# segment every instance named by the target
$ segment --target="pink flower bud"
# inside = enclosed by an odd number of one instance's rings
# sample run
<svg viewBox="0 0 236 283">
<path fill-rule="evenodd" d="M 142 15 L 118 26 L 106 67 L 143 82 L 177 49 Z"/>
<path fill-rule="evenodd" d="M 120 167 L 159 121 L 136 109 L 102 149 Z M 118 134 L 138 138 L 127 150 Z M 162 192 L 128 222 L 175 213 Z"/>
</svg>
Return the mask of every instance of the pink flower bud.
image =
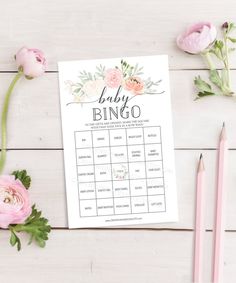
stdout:
<svg viewBox="0 0 236 283">
<path fill-rule="evenodd" d="M 215 26 L 208 22 L 201 22 L 193 25 L 188 28 L 184 33 L 180 34 L 177 38 L 177 44 L 180 49 L 191 54 L 198 54 L 204 51 L 215 41 L 217 33 Z"/>
<path fill-rule="evenodd" d="M 22 71 L 26 77 L 27 78 L 34 78 L 42 75 L 45 71 L 47 66 L 47 62 L 42 51 L 33 48 L 31 49 L 24 47 L 22 47 L 17 53 L 15 57 L 17 66 L 19 70 L 23 70 Z"/>
<path fill-rule="evenodd" d="M 228 29 L 229 25 L 228 22 L 224 22 L 224 24 L 222 26 L 223 29 Z"/>
</svg>

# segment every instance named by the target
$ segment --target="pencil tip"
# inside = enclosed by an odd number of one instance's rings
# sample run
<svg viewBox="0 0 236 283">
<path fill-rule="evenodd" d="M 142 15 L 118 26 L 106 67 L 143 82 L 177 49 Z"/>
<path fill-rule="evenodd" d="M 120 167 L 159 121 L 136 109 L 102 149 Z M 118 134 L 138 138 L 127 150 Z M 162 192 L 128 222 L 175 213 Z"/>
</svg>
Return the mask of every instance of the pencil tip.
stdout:
<svg viewBox="0 0 236 283">
<path fill-rule="evenodd" d="M 198 171 L 204 171 L 205 170 L 203 160 L 203 156 L 201 152 L 198 166 Z"/>
<path fill-rule="evenodd" d="M 220 139 L 224 139 L 225 141 L 226 137 L 226 131 L 225 122 L 223 122 L 222 128 L 220 136 Z"/>
</svg>

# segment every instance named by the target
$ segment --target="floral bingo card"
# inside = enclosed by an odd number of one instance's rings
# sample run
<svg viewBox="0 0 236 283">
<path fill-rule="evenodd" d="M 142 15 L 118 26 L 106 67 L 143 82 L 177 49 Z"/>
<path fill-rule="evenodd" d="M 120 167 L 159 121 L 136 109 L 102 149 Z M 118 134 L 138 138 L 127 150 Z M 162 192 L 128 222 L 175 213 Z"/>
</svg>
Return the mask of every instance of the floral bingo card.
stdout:
<svg viewBox="0 0 236 283">
<path fill-rule="evenodd" d="M 168 71 L 168 56 L 145 56 L 122 58 L 59 62 L 59 73 L 63 137 L 68 216 L 70 228 L 124 225 L 177 221 L 177 207 L 171 111 Z"/>
</svg>

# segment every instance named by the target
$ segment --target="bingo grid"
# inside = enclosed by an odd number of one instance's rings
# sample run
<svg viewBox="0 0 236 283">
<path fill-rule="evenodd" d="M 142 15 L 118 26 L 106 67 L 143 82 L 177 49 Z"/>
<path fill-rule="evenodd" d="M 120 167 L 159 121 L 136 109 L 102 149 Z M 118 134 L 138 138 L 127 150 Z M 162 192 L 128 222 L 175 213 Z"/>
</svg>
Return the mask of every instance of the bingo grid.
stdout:
<svg viewBox="0 0 236 283">
<path fill-rule="evenodd" d="M 161 135 L 161 126 L 146 127 L 81 131 L 76 131 L 74 136 L 75 140 L 76 160 L 78 183 L 79 197 L 80 217 L 84 217 L 116 215 L 165 212 L 165 196 L 162 152 Z"/>
</svg>

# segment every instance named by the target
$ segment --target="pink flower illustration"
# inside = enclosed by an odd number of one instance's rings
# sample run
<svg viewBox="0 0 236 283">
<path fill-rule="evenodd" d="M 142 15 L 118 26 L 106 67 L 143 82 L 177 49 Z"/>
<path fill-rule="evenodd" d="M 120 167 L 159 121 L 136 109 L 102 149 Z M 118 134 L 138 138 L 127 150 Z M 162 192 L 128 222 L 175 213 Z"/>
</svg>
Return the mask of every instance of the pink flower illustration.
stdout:
<svg viewBox="0 0 236 283">
<path fill-rule="evenodd" d="M 9 224 L 16 224 L 23 223 L 26 219 L 30 215 L 32 211 L 28 192 L 20 180 L 16 179 L 14 175 L 2 175 L 0 178 L 0 228 L 7 228 Z"/>
<path fill-rule="evenodd" d="M 114 69 L 108 69 L 105 73 L 105 78 L 104 80 L 107 87 L 113 88 L 117 88 L 122 84 L 123 76 L 122 72 L 118 69 L 116 68 L 112 68 Z"/>
<path fill-rule="evenodd" d="M 124 88 L 129 91 L 133 92 L 135 94 L 140 94 L 142 93 L 144 88 L 144 84 L 142 80 L 140 79 L 142 78 L 136 77 L 131 77 L 127 79 L 124 84 Z"/>
</svg>

